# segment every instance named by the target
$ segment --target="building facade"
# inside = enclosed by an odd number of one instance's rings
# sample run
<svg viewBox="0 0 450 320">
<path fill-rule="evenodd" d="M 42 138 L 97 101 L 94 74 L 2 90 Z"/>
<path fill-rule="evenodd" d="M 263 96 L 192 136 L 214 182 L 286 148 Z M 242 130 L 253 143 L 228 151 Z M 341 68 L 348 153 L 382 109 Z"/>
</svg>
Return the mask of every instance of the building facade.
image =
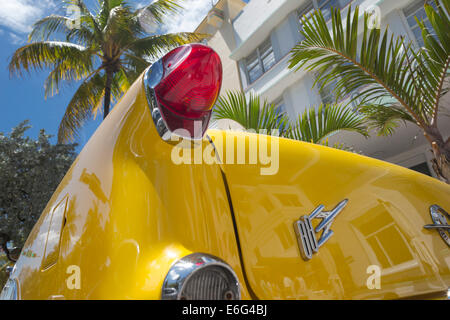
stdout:
<svg viewBox="0 0 450 320">
<path fill-rule="evenodd" d="M 301 70 L 296 71 L 288 68 L 291 49 L 302 40 L 300 17 L 315 9 L 321 9 L 326 19 L 331 19 L 330 7 L 340 7 L 344 14 L 352 7 L 358 5 L 362 10 L 377 10 L 381 28 L 388 26 L 394 34 L 404 36 L 418 46 L 422 44 L 420 30 L 414 16 L 427 19 L 423 8 L 424 0 L 251 0 L 247 3 L 240 0 L 219 0 L 199 26 L 196 31 L 212 34 L 207 43 L 221 55 L 224 71 L 222 93 L 228 90 L 242 90 L 247 93 L 252 92 L 260 95 L 288 114 L 291 120 L 295 120 L 306 108 L 315 107 L 322 103 L 328 103 L 335 100 L 332 91 L 332 84 L 319 91 L 313 84 L 315 80 L 314 73 Z M 341 142 L 368 156 L 391 162 L 434 176 L 430 162 L 433 157 L 429 145 L 418 127 L 410 124 L 398 128 L 392 137 L 378 137 L 375 132 L 367 139 L 355 133 L 338 133 L 330 138 L 330 143 Z M 448 122 L 438 124 L 445 135 L 450 133 L 449 117 L 441 117 L 442 121 Z"/>
</svg>

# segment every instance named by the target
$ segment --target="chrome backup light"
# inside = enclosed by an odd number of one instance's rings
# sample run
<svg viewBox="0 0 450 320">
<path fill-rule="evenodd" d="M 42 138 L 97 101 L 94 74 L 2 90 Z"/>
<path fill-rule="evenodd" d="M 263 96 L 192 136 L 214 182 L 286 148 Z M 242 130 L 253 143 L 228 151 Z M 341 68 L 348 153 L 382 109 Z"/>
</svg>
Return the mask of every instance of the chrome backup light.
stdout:
<svg viewBox="0 0 450 320">
<path fill-rule="evenodd" d="M 232 268 L 219 258 L 207 254 L 199 253 L 193 253 L 177 261 L 170 269 L 163 283 L 161 299 L 166 300 L 240 300 L 240 288 L 238 279 Z"/>
</svg>

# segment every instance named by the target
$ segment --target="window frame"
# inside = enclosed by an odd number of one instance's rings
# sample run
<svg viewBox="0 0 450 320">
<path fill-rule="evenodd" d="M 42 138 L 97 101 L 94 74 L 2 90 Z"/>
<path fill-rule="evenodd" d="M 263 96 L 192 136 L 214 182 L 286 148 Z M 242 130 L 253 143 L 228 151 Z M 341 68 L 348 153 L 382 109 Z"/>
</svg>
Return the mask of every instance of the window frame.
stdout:
<svg viewBox="0 0 450 320">
<path fill-rule="evenodd" d="M 323 83 L 319 81 L 316 86 L 318 95 L 319 95 L 320 100 L 323 105 L 333 104 L 339 101 L 339 99 L 337 99 L 336 95 L 333 91 L 337 81 L 333 79 L 333 81 L 325 85 L 325 88 L 330 89 L 328 94 L 325 94 L 324 90 L 321 89 L 322 84 Z M 318 76 L 317 72 L 313 72 L 313 77 L 315 82 L 316 81 Z M 325 103 L 324 98 L 328 98 L 332 101 L 329 102 L 326 102 Z"/>
<path fill-rule="evenodd" d="M 323 4 L 321 8 L 319 5 L 319 0 L 306 0 L 297 10 L 297 15 L 300 26 L 301 28 L 301 19 L 305 13 L 306 12 L 317 10 L 322 10 L 324 5 Z M 346 4 L 342 6 L 340 5 L 339 9 L 342 10 L 351 5 L 354 1 L 355 0 L 349 0 L 349 3 Z M 332 0 L 326 0 L 325 4 Z M 327 20 L 328 24 L 329 20 Z"/>
<path fill-rule="evenodd" d="M 281 116 L 281 113 L 285 113 L 286 115 L 288 114 L 286 108 L 286 104 L 282 96 L 278 98 L 271 103 L 273 105 L 277 112 L 277 114 Z M 281 112 L 278 111 L 282 110 L 281 111 Z"/>
<path fill-rule="evenodd" d="M 421 9 L 423 9 L 423 6 L 416 10 L 412 13 L 408 15 L 406 15 L 405 11 L 410 10 L 413 8 L 416 2 L 418 3 L 423 0 L 418 0 L 411 3 L 400 9 L 399 8 L 401 18 L 402 18 L 405 28 L 409 37 L 417 48 L 420 48 L 422 45 L 419 40 L 416 36 L 413 30 L 419 27 L 416 21 L 414 26 L 411 26 L 408 21 L 408 18 L 411 17 L 416 16 L 416 13 Z M 424 0 L 423 3 L 427 2 L 434 3 L 434 1 L 430 1 Z M 438 0 L 439 6 L 442 6 L 442 1 Z M 429 21 L 428 19 L 427 17 L 427 21 Z"/>
<path fill-rule="evenodd" d="M 279 125 L 282 117 L 283 112 L 288 119 L 290 117 L 288 111 L 287 113 L 286 103 L 282 95 L 280 97 L 274 100 L 271 104 L 272 105 L 273 105 L 276 111 L 278 116 L 277 120 L 277 124 Z M 286 128 L 286 126 L 284 126 L 280 128 L 280 131 L 283 132 Z"/>
<path fill-rule="evenodd" d="M 254 83 L 273 67 L 277 62 L 271 39 L 271 36 L 269 36 L 257 46 L 255 50 L 254 50 L 243 59 L 245 71 L 247 82 L 247 86 L 248 86 Z M 258 63 L 259 67 L 262 72 L 261 74 L 251 81 L 249 70 L 248 66 L 249 66 L 247 59 L 255 54 L 256 52 L 256 56 Z M 274 59 L 272 60 L 274 61 L 272 65 L 266 69 L 264 65 L 263 60 L 265 58 L 272 53 Z M 269 49 L 265 52 L 261 52 L 261 48 L 263 48 L 265 44 L 269 44 Z"/>
</svg>

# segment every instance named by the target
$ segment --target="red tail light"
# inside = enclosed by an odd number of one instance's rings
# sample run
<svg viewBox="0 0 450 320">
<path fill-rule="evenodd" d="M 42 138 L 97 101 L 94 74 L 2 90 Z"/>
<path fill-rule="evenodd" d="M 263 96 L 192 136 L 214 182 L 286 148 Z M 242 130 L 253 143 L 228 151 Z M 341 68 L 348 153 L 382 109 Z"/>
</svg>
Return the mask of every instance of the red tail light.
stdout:
<svg viewBox="0 0 450 320">
<path fill-rule="evenodd" d="M 153 118 L 158 129 L 163 125 L 171 132 L 187 138 L 197 139 L 202 137 L 207 128 L 213 107 L 219 93 L 222 80 L 222 68 L 219 56 L 209 47 L 199 44 L 189 44 L 174 49 L 157 62 L 152 65 L 147 72 L 145 80 L 147 92 L 149 93 L 149 104 L 151 104 Z M 162 117 L 163 123 L 157 117 Z"/>
</svg>

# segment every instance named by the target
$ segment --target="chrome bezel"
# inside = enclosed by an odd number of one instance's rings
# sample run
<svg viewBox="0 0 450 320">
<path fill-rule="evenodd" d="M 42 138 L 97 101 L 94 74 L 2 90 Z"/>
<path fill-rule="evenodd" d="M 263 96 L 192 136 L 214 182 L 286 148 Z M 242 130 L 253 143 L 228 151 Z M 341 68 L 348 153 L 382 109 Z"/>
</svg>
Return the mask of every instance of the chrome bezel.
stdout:
<svg viewBox="0 0 450 320">
<path fill-rule="evenodd" d="M 161 292 L 161 300 L 181 300 L 183 291 L 190 278 L 200 270 L 214 266 L 222 267 L 226 272 L 228 272 L 233 282 L 235 292 L 233 292 L 236 300 L 240 300 L 241 297 L 239 280 L 233 269 L 225 262 L 219 258 L 203 253 L 193 253 L 178 260 L 172 265 L 164 280 Z M 197 263 L 202 260 L 202 265 Z"/>
</svg>

